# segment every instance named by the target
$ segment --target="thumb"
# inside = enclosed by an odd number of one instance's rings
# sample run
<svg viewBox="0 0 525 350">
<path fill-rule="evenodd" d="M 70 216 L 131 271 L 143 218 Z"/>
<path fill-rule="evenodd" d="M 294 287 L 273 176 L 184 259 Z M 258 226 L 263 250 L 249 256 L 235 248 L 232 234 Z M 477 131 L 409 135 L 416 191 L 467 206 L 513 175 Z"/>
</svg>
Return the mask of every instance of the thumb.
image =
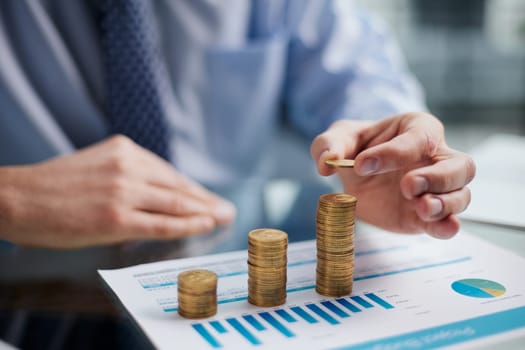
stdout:
<svg viewBox="0 0 525 350">
<path fill-rule="evenodd" d="M 397 119 L 398 118 L 385 121 L 397 124 L 395 134 L 391 135 L 392 137 L 372 146 L 359 153 L 355 160 L 355 170 L 358 175 L 371 175 L 384 173 L 412 167 L 423 162 L 427 162 L 434 157 L 437 152 L 444 141 L 443 129 L 439 121 L 435 117 L 430 118 L 424 115 L 407 115 Z"/>
<path fill-rule="evenodd" d="M 336 168 L 325 164 L 325 160 L 337 159 L 353 158 L 358 148 L 358 133 L 363 128 L 364 122 L 338 121 L 332 125 L 329 129 L 315 138 L 311 146 L 311 155 L 313 159 L 317 164 L 317 169 L 320 175 L 327 176 L 334 174 L 337 170 Z"/>
</svg>

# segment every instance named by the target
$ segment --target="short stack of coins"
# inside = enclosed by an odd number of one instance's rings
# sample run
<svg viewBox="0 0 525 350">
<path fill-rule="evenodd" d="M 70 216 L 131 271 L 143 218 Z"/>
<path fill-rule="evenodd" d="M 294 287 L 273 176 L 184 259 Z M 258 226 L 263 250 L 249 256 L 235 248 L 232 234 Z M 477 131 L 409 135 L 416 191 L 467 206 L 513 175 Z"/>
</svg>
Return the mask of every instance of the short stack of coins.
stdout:
<svg viewBox="0 0 525 350">
<path fill-rule="evenodd" d="M 251 304 L 262 307 L 271 307 L 284 304 L 286 300 L 286 287 L 287 277 L 286 273 L 287 255 L 288 236 L 284 231 L 273 229 L 257 229 L 249 232 L 248 239 L 248 300 Z"/>
<path fill-rule="evenodd" d="M 197 269 L 183 272 L 178 275 L 178 313 L 182 316 L 186 318 L 196 319 L 209 317 L 215 315 L 217 311 L 217 275 L 212 271 L 201 269 Z"/>
<path fill-rule="evenodd" d="M 327 296 L 339 296 L 351 294 L 353 281 L 354 257 L 354 214 L 357 201 L 356 197 L 346 194 L 327 194 L 320 196 L 318 204 L 316 222 L 317 261 L 316 278 L 316 291 L 320 294 Z"/>
</svg>

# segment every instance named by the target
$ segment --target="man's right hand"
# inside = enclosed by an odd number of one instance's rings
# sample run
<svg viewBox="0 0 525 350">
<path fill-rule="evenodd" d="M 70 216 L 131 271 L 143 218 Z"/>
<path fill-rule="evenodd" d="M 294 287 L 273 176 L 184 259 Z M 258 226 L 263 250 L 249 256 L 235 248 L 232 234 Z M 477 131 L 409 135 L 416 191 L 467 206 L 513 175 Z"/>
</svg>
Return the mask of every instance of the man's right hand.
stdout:
<svg viewBox="0 0 525 350">
<path fill-rule="evenodd" d="M 174 239 L 211 231 L 215 226 L 230 223 L 236 214 L 233 205 L 176 172 L 170 164 L 123 136 L 115 136 L 107 140 L 67 156 L 57 158 L 35 165 L 0 168 L 0 238 L 22 245 L 61 248 L 74 248 L 146 239 Z"/>
</svg>

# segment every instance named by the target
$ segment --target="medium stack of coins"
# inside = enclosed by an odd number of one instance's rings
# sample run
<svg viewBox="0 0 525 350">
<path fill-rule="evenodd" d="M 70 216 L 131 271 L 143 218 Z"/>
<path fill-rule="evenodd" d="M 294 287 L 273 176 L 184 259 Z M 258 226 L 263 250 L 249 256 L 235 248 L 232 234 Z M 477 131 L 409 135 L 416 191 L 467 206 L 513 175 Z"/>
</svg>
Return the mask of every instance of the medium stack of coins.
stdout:
<svg viewBox="0 0 525 350">
<path fill-rule="evenodd" d="M 352 290 L 354 261 L 354 214 L 357 201 L 356 197 L 346 194 L 327 194 L 320 197 L 317 210 L 316 223 L 317 260 L 316 279 L 316 291 L 320 294 L 328 296 L 340 296 L 350 294 Z"/>
<path fill-rule="evenodd" d="M 288 237 L 286 233 L 282 231 L 274 229 L 257 229 L 249 232 L 248 239 L 249 246 L 248 251 L 248 301 L 254 305 L 264 307 L 271 307 L 284 304 L 286 300 L 286 285 L 287 279 L 286 270 Z"/>
<path fill-rule="evenodd" d="M 209 317 L 215 315 L 217 311 L 217 275 L 213 272 L 201 269 L 182 272 L 178 276 L 178 313 L 182 316 L 186 318 L 196 319 Z"/>
</svg>

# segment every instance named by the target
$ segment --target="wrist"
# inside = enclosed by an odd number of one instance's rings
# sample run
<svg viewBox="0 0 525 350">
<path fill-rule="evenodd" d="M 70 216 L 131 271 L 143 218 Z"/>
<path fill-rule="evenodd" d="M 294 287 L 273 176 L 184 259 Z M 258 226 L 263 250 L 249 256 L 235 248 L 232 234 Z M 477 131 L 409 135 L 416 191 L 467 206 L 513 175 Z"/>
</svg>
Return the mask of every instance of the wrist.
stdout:
<svg viewBox="0 0 525 350">
<path fill-rule="evenodd" d="M 15 233 L 13 233 L 16 220 L 15 215 L 16 210 L 17 194 L 18 190 L 15 182 L 19 177 L 19 167 L 13 167 L 0 167 L 0 239 L 5 240 L 13 241 Z"/>
</svg>

